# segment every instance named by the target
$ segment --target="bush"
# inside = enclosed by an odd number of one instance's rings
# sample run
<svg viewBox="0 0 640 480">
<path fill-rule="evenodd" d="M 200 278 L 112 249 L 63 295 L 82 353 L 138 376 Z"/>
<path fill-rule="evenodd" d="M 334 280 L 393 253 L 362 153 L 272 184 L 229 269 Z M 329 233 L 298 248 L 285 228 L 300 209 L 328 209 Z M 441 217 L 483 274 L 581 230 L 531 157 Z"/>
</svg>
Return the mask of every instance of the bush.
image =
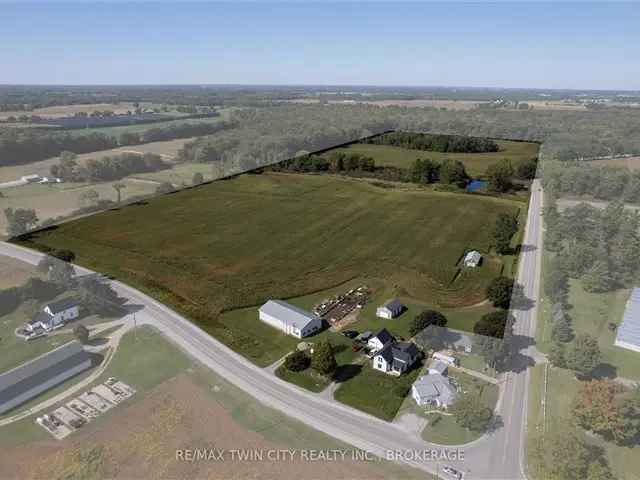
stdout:
<svg viewBox="0 0 640 480">
<path fill-rule="evenodd" d="M 429 326 L 432 325 L 443 327 L 446 325 L 447 321 L 446 317 L 441 313 L 437 311 L 433 310 L 425 310 L 416 316 L 412 322 L 410 328 L 410 332 L 411 336 L 414 336 Z"/>
<path fill-rule="evenodd" d="M 311 362 L 309 358 L 304 352 L 296 350 L 296 351 L 287 356 L 284 363 L 286 369 L 292 372 L 298 372 L 306 370 L 309 366 Z"/>
<path fill-rule="evenodd" d="M 507 311 L 502 310 L 483 315 L 479 321 L 474 326 L 473 330 L 476 334 L 490 337 L 503 338 L 508 315 Z"/>
<path fill-rule="evenodd" d="M 506 277 L 496 277 L 491 282 L 487 289 L 487 296 L 492 301 L 494 306 L 499 308 L 508 309 L 511 298 L 513 289 L 513 280 Z"/>
</svg>

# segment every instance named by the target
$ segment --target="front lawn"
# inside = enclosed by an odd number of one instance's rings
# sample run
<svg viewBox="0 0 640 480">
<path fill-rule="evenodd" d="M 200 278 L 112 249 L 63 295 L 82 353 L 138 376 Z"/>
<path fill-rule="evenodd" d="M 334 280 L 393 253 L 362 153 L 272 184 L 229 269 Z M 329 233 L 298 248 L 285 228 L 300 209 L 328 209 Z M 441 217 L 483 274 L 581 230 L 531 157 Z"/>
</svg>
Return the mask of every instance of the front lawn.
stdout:
<svg viewBox="0 0 640 480">
<path fill-rule="evenodd" d="M 316 393 L 323 391 L 331 382 L 330 378 L 318 373 L 310 367 L 303 371 L 299 372 L 293 372 L 288 370 L 283 363 L 275 372 L 278 377 L 284 380 Z"/>
<path fill-rule="evenodd" d="M 334 399 L 387 421 L 392 421 L 396 415 L 406 396 L 407 395 L 399 395 L 399 390 L 408 391 L 420 372 L 421 366 L 417 364 L 411 371 L 398 377 L 374 370 L 370 365 L 366 365 L 354 376 L 341 383 L 334 395 Z"/>
</svg>

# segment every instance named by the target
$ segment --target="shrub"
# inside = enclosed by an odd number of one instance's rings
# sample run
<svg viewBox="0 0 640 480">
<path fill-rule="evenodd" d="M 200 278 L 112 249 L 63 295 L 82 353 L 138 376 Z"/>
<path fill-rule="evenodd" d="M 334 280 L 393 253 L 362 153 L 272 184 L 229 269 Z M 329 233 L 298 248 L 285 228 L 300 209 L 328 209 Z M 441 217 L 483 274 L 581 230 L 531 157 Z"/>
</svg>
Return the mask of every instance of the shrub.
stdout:
<svg viewBox="0 0 640 480">
<path fill-rule="evenodd" d="M 307 369 L 311 362 L 308 356 L 302 351 L 296 350 L 296 351 L 287 356 L 285 360 L 285 368 L 292 372 L 299 372 Z"/>
</svg>

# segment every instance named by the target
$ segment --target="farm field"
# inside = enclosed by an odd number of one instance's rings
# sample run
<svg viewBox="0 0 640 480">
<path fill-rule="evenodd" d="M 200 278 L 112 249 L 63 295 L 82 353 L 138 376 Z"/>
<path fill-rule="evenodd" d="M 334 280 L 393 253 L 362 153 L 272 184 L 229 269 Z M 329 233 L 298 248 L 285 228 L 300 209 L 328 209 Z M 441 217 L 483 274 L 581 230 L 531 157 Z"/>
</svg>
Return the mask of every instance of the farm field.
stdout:
<svg viewBox="0 0 640 480">
<path fill-rule="evenodd" d="M 0 119 L 5 119 L 12 116 L 17 117 L 24 115 L 30 116 L 35 115 L 47 118 L 57 118 L 71 116 L 83 112 L 89 114 L 95 111 L 112 111 L 116 114 L 123 114 L 130 110 L 134 111 L 135 107 L 132 103 L 125 102 L 115 104 L 103 103 L 76 105 L 66 105 L 38 108 L 31 111 L 14 111 L 0 112 Z M 141 108 L 150 108 L 151 104 L 140 103 Z"/>
<path fill-rule="evenodd" d="M 356 153 L 373 158 L 377 166 L 388 166 L 407 169 L 417 159 L 423 159 L 427 158 L 438 161 L 446 159 L 459 160 L 464 164 L 468 174 L 473 177 L 482 177 L 488 166 L 504 158 L 510 159 L 514 165 L 522 161 L 537 157 L 539 145 L 534 143 L 499 140 L 495 142 L 500 146 L 500 151 L 488 153 L 446 153 L 408 149 L 389 145 L 355 144 L 335 149 L 324 155 L 328 155 L 333 151 L 342 151 L 346 153 Z"/>
<path fill-rule="evenodd" d="M 486 285 L 500 272 L 499 263 L 488 263 L 487 268 L 459 272 L 456 265 L 467 248 L 490 251 L 491 231 L 498 213 L 516 214 L 520 204 L 509 200 L 421 190 L 384 190 L 366 182 L 339 177 L 274 174 L 248 174 L 149 200 L 145 205 L 134 205 L 77 220 L 33 235 L 25 244 L 37 248 L 69 248 L 77 254 L 77 262 L 135 286 L 178 309 L 223 342 L 259 364 L 270 363 L 278 346 L 283 354 L 290 350 L 291 339 L 253 318 L 250 323 L 225 322 L 220 313 L 260 304 L 269 298 L 289 298 L 319 292 L 359 277 L 379 278 L 388 285 L 394 285 L 408 297 L 417 298 L 446 309 L 473 305 L 484 300 Z"/>
<path fill-rule="evenodd" d="M 629 157 L 612 159 L 608 159 L 594 160 L 589 162 L 589 164 L 602 167 L 614 167 L 627 168 L 631 170 L 640 170 L 640 156 L 635 156 L 633 157 Z"/>
<path fill-rule="evenodd" d="M 0 290 L 23 285 L 28 279 L 37 274 L 36 269 L 33 265 L 0 254 L 0 271 L 2 274 L 0 277 Z"/>
</svg>

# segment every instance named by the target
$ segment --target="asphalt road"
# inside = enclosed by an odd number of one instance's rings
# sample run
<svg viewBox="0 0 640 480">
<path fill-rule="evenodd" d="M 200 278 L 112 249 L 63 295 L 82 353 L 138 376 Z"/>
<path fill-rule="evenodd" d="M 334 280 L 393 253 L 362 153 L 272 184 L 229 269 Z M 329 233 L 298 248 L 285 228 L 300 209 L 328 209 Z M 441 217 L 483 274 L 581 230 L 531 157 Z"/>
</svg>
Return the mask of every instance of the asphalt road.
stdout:
<svg viewBox="0 0 640 480">
<path fill-rule="evenodd" d="M 224 378 L 251 395 L 262 403 L 340 440 L 384 458 L 394 459 L 431 473 L 439 473 L 444 478 L 448 478 L 440 471 L 444 464 L 465 472 L 468 479 L 524 479 L 522 465 L 524 452 L 526 399 L 529 375 L 527 369 L 508 374 L 503 384 L 503 395 L 497 412 L 504 424 L 494 432 L 477 441 L 459 448 L 463 452 L 464 460 L 425 459 L 424 449 L 434 449 L 440 455 L 457 453 L 457 449 L 429 444 L 397 425 L 391 424 L 329 399 L 309 392 L 277 378 L 268 371 L 254 365 L 219 342 L 177 313 L 144 294 L 117 281 L 112 281 L 112 287 L 123 297 L 128 298 L 131 303 L 145 307 L 136 314 L 136 323 L 151 323 L 182 349 Z M 520 261 L 518 280 L 525 287 L 525 295 L 532 299 L 537 298 L 539 264 L 541 193 L 537 181 L 533 188 L 523 249 Z M 526 347 L 535 330 L 535 306 L 527 310 L 513 310 L 516 318 L 515 330 L 526 355 Z M 42 253 L 0 242 L 0 253 L 35 265 L 42 258 Z M 81 267 L 77 267 L 77 274 L 95 273 Z"/>
</svg>

